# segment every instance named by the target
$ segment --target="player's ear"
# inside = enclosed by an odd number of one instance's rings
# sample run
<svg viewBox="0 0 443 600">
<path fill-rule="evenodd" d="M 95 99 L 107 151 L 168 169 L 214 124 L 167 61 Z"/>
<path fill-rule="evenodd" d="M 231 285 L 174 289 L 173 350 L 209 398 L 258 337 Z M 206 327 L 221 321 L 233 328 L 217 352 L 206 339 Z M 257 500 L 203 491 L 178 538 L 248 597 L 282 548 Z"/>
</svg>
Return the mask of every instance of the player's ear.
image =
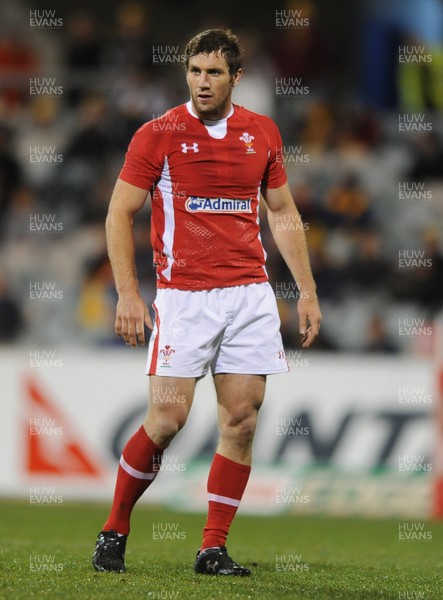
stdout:
<svg viewBox="0 0 443 600">
<path fill-rule="evenodd" d="M 232 76 L 231 81 L 231 83 L 232 87 L 235 87 L 238 83 L 242 75 L 242 70 L 241 68 Z"/>
</svg>

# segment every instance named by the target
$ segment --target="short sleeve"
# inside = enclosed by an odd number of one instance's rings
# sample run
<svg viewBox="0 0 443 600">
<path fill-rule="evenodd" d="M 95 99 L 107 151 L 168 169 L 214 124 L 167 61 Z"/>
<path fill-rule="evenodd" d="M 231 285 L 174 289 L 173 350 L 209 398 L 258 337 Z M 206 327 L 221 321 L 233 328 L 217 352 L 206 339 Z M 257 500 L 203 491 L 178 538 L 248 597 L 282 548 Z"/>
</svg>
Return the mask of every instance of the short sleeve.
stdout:
<svg viewBox="0 0 443 600">
<path fill-rule="evenodd" d="M 284 167 L 283 157 L 282 140 L 280 133 L 276 125 L 271 119 L 267 119 L 266 126 L 267 135 L 269 142 L 269 161 L 261 185 L 262 189 L 273 189 L 278 188 L 285 184 L 287 180 L 287 176 Z"/>
<path fill-rule="evenodd" d="M 160 177 L 162 171 L 164 160 L 164 155 L 160 137 L 158 133 L 154 131 L 152 122 L 148 122 L 138 129 L 134 135 L 129 145 L 125 158 L 125 162 L 118 177 L 124 181 L 142 189 L 150 190 L 155 183 Z"/>
</svg>

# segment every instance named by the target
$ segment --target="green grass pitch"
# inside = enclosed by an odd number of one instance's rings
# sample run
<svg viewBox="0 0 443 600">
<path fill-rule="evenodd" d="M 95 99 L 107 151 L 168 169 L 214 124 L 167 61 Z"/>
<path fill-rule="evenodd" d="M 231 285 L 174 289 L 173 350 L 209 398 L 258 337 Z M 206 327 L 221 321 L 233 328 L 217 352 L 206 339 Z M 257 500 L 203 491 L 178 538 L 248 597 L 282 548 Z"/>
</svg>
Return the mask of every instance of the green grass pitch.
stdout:
<svg viewBox="0 0 443 600">
<path fill-rule="evenodd" d="M 204 515 L 184 514 L 141 505 L 135 508 L 126 556 L 127 574 L 97 573 L 91 567 L 91 556 L 96 536 L 107 514 L 107 506 L 96 504 L 35 505 L 4 500 L 0 502 L 1 526 L 1 571 L 0 598 L 5 600 L 57 598 L 87 600 L 123 598 L 151 600 L 169 599 L 289 599 L 308 598 L 318 600 L 343 599 L 443 599 L 443 523 L 418 522 L 428 539 L 399 540 L 399 524 L 405 519 L 371 520 L 345 518 L 288 516 L 254 517 L 239 514 L 231 529 L 228 548 L 234 559 L 254 571 L 251 578 L 229 578 L 195 575 L 192 566 L 204 521 Z"/>
</svg>

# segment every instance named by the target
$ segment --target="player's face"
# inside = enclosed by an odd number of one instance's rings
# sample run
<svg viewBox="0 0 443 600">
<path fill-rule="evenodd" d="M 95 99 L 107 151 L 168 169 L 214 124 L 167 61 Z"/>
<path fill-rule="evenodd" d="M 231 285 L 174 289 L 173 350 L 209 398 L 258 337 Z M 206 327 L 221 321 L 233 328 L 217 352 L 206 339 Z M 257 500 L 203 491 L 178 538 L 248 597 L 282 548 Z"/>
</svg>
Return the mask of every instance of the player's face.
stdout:
<svg viewBox="0 0 443 600">
<path fill-rule="evenodd" d="M 223 56 L 219 53 L 213 52 L 209 54 L 199 54 L 190 58 L 186 77 L 190 92 L 192 104 L 196 113 L 200 118 L 216 120 L 226 117 L 230 110 L 232 89 L 238 82 L 241 76 L 241 69 L 233 76 L 230 75 L 227 63 Z"/>
</svg>

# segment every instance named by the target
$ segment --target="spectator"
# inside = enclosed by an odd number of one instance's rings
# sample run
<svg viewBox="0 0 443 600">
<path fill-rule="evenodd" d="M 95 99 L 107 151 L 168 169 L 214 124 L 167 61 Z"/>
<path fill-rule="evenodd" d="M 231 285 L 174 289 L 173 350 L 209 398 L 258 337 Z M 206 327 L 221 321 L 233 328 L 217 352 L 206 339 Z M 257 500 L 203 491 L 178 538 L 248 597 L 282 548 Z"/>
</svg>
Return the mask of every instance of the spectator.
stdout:
<svg viewBox="0 0 443 600">
<path fill-rule="evenodd" d="M 335 186 L 327 193 L 325 206 L 326 212 L 327 224 L 334 227 L 339 226 L 353 227 L 358 229 L 362 229 L 371 223 L 371 215 L 368 195 L 360 185 L 357 176 L 350 174 L 342 180 L 342 182 Z"/>
<path fill-rule="evenodd" d="M 4 232 L 4 227 L 7 220 L 10 207 L 13 195 L 17 189 L 21 182 L 21 170 L 19 164 L 14 155 L 12 150 L 11 143 L 12 132 L 10 128 L 0 123 L 0 241 Z"/>
<path fill-rule="evenodd" d="M 135 1 L 128 1 L 120 4 L 116 13 L 117 28 L 111 38 L 104 58 L 105 66 L 111 68 L 115 78 L 126 74 L 128 69 L 133 69 L 145 71 L 152 69 L 152 48 L 154 44 L 148 28 L 148 16 L 146 4 Z"/>
<path fill-rule="evenodd" d="M 425 265 L 414 270 L 415 287 L 417 298 L 421 305 L 429 310 L 431 316 L 435 316 L 443 307 L 443 254 L 441 250 L 439 236 L 433 228 L 424 233 L 424 255 Z"/>
<path fill-rule="evenodd" d="M 68 98 L 70 104 L 76 106 L 84 94 L 84 84 L 80 83 L 81 79 L 92 81 L 100 67 L 103 50 L 103 44 L 96 26 L 94 18 L 90 13 L 84 10 L 79 10 L 69 16 L 67 22 L 65 31 L 67 35 L 66 42 L 66 55 L 65 64 L 71 71 L 74 82 L 69 91 Z"/>
<path fill-rule="evenodd" d="M 4 276 L 0 275 L 0 343 L 10 343 L 16 340 L 23 327 L 23 320 L 21 308 L 19 304 L 11 292 L 8 287 L 7 281 Z"/>
<path fill-rule="evenodd" d="M 365 349 L 366 352 L 377 353 L 394 354 L 398 352 L 398 348 L 392 343 L 386 331 L 383 321 L 378 315 L 374 315 L 370 321 L 368 335 L 368 342 Z"/>
<path fill-rule="evenodd" d="M 383 257 L 381 250 L 381 243 L 380 236 L 375 230 L 361 231 L 357 241 L 357 254 L 355 258 L 351 260 L 349 264 L 344 271 L 343 275 L 347 283 L 352 285 L 362 290 L 371 291 L 384 290 L 389 285 L 390 277 L 390 271 L 388 263 Z"/>
<path fill-rule="evenodd" d="M 7 108 L 12 114 L 26 103 L 29 97 L 29 78 L 37 73 L 38 61 L 35 49 L 31 47 L 28 41 L 23 41 L 17 33 L 12 31 L 0 36 L 0 79 L 8 84 L 0 89 L 0 100 L 3 100 Z"/>
<path fill-rule="evenodd" d="M 87 340 L 97 343 L 104 344 L 115 342 L 114 321 L 114 313 L 115 297 L 112 273 L 107 253 L 96 258 L 89 264 L 79 299 L 77 314 L 79 324 L 86 336 Z"/>
<path fill-rule="evenodd" d="M 417 182 L 421 182 L 434 179 L 443 179 L 443 144 L 437 135 L 431 132 L 420 135 L 414 138 L 416 141 L 413 147 L 414 154 L 413 163 L 409 174 L 409 178 Z"/>
</svg>

